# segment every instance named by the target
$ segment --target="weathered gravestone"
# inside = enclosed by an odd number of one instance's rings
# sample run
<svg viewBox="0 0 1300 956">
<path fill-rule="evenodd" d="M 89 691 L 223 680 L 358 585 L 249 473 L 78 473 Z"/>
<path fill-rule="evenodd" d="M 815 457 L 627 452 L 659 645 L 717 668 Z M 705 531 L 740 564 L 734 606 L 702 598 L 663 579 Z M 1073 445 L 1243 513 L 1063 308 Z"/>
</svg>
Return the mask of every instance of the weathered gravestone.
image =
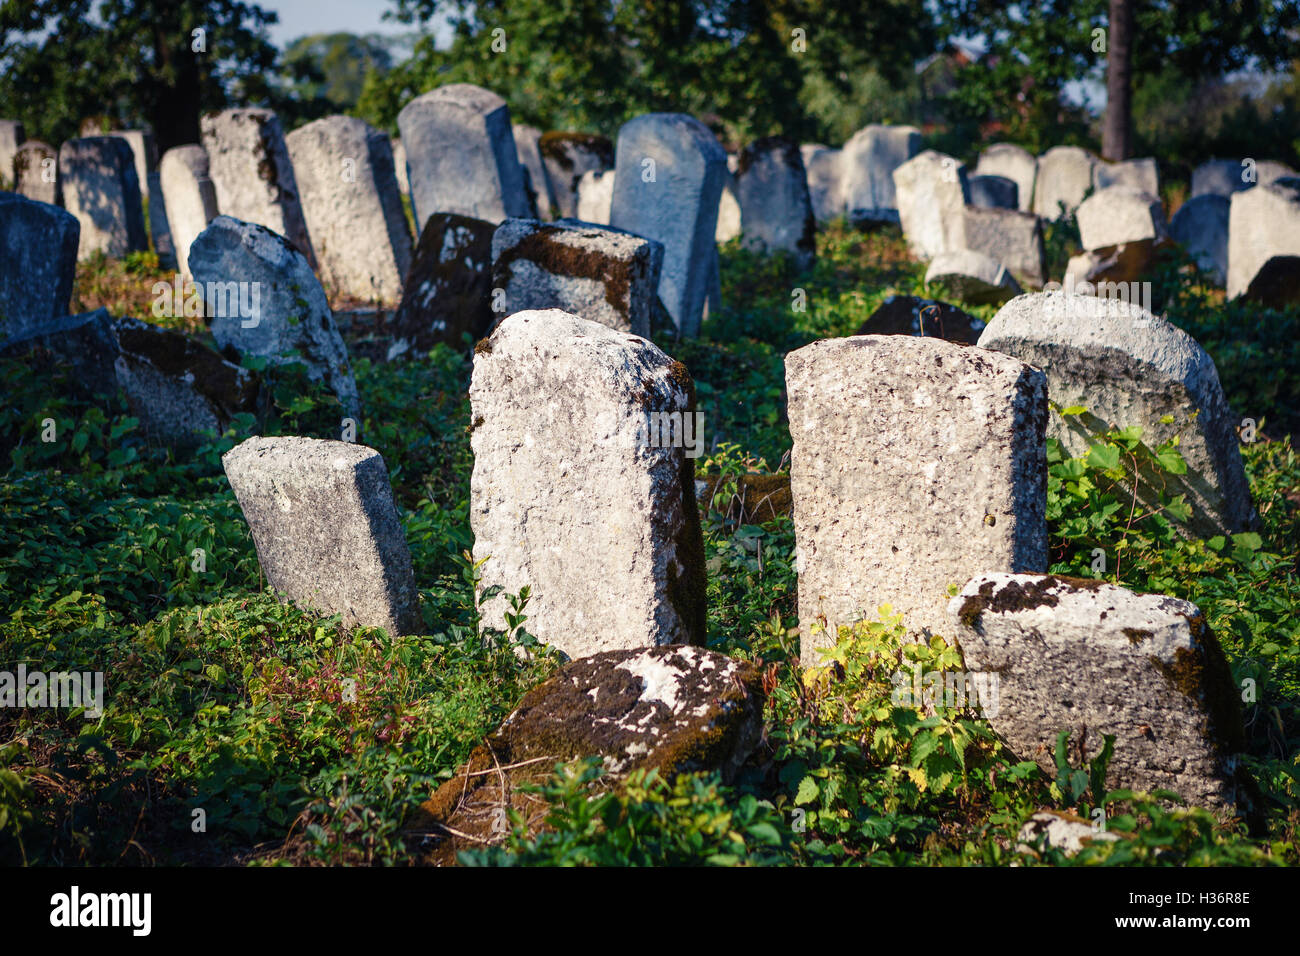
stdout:
<svg viewBox="0 0 1300 956">
<path fill-rule="evenodd" d="M 332 290 L 350 298 L 392 306 L 398 303 L 411 258 L 411 240 L 394 171 L 394 163 L 387 135 L 359 119 L 343 116 L 329 116 L 304 125 L 286 136 L 286 146 L 297 177 L 302 209 L 324 283 Z"/>
<path fill-rule="evenodd" d="M 1047 280 L 1046 255 L 1041 218 L 1034 214 L 1010 209 L 987 208 L 970 205 L 964 209 L 964 237 L 967 248 L 980 252 L 1003 264 L 1020 283 L 1032 288 L 1040 288 Z"/>
<path fill-rule="evenodd" d="M 741 229 L 745 246 L 770 253 L 781 251 L 791 253 L 801 271 L 811 267 L 815 259 L 816 224 L 803 163 L 796 143 L 782 137 L 770 137 L 753 142 L 740 153 L 735 177 L 737 198 L 741 214 Z"/>
<path fill-rule="evenodd" d="M 726 172 L 726 154 L 712 133 L 699 121 L 684 114 L 647 114 L 631 120 L 620 129 L 617 147 L 616 174 L 610 221 L 611 226 L 661 242 L 666 250 L 658 294 L 681 335 L 691 337 L 698 335 L 716 256 L 715 235 L 720 197 Z"/>
<path fill-rule="evenodd" d="M 740 236 L 742 231 L 741 216 L 741 208 L 736 192 L 735 170 L 737 157 L 731 154 L 727 154 L 727 172 L 724 178 L 722 192 L 720 193 L 715 239 L 718 244 L 722 244 Z"/>
<path fill-rule="evenodd" d="M 392 149 L 395 175 L 400 191 L 405 195 L 409 196 L 410 191 L 407 168 L 407 161 L 405 148 L 400 138 L 392 139 Z"/>
<path fill-rule="evenodd" d="M 482 561 L 482 583 L 513 595 L 530 586 L 527 630 L 574 659 L 599 652 L 676 643 L 703 644 L 705 633 L 705 577 L 703 547 L 693 483 L 693 457 L 703 446 L 689 373 L 647 340 L 555 310 L 515 313 L 476 348 L 470 390 L 473 461 L 470 508 L 475 561 Z M 485 622 L 502 627 L 508 604 L 501 594 L 484 605 Z"/>
<path fill-rule="evenodd" d="M 0 190 L 12 190 L 14 182 L 13 166 L 16 153 L 26 140 L 24 128 L 21 122 L 13 120 L 0 119 Z"/>
<path fill-rule="evenodd" d="M 822 224 L 828 223 L 845 212 L 842 185 L 842 150 L 829 148 L 819 144 L 804 144 L 800 148 L 805 168 L 812 206 L 817 223 Z"/>
<path fill-rule="evenodd" d="M 1155 158 L 1148 157 L 1114 162 L 1109 162 L 1103 159 L 1096 159 L 1093 171 L 1093 186 L 1095 191 L 1100 191 L 1113 186 L 1123 185 L 1158 198 L 1160 194 L 1160 182 L 1158 168 Z"/>
<path fill-rule="evenodd" d="M 388 472 L 379 453 L 362 445 L 300 437 L 249 438 L 222 456 L 223 467 L 253 536 L 260 564 L 270 586 L 296 604 L 330 615 L 341 614 L 344 627 L 382 627 L 391 635 L 419 633 L 423 628 L 409 551 L 393 501 Z"/>
<path fill-rule="evenodd" d="M 589 171 L 584 173 L 579 182 L 577 204 L 577 220 L 599 225 L 609 224 L 616 171 L 611 169 L 603 172 Z"/>
<path fill-rule="evenodd" d="M 896 195 L 895 171 L 918 154 L 921 144 L 920 130 L 910 126 L 887 126 L 871 124 L 855 133 L 844 146 L 840 157 L 842 194 L 844 209 L 850 221 L 858 224 L 882 222 L 900 222 L 900 207 Z"/>
<path fill-rule="evenodd" d="M 791 480 L 797 553 L 801 656 L 804 667 L 820 664 L 818 649 L 834 645 L 839 627 L 873 615 L 879 605 L 889 604 L 913 632 L 948 633 L 947 589 L 990 567 L 1023 572 L 1047 569 L 1045 428 L 1047 415 L 1046 380 L 1041 372 L 1007 356 L 936 339 L 894 335 L 822 340 L 790 353 L 785 360 L 792 450 Z"/>
<path fill-rule="evenodd" d="M 872 335 L 910 335 L 937 338 L 964 344 L 975 344 L 985 325 L 983 321 L 972 316 L 956 306 L 937 300 L 905 295 L 891 295 L 884 300 L 855 334 L 859 336 Z"/>
<path fill-rule="evenodd" d="M 215 188 L 209 175 L 208 156 L 201 146 L 186 145 L 173 148 L 165 152 L 159 164 L 160 187 L 174 244 L 179 271 L 189 276 L 189 252 L 194 240 L 218 214 Z"/>
<path fill-rule="evenodd" d="M 55 206 L 34 201 L 13 193 L 0 193 L 0 341 L 23 338 L 39 331 L 48 321 L 68 315 L 76 265 L 80 226 L 76 217 Z"/>
<path fill-rule="evenodd" d="M 388 358 L 394 358 L 413 349 L 424 353 L 440 342 L 458 348 L 467 333 L 474 341 L 487 334 L 492 324 L 492 241 L 496 226 L 491 222 L 453 214 L 433 214 L 425 224 L 405 284 L 402 299 L 392 321 L 393 342 Z"/>
<path fill-rule="evenodd" d="M 496 229 L 492 240 L 493 288 L 503 292 L 505 314 L 531 310 L 559 309 L 606 326 L 646 338 L 650 336 L 652 315 L 656 304 L 663 249 L 660 243 L 613 229 L 563 219 L 550 224 L 534 220 L 509 219 Z"/>
<path fill-rule="evenodd" d="M 569 132 L 548 132 L 541 136 L 538 143 L 546 177 L 559 218 L 571 218 L 577 215 L 577 198 L 579 182 L 586 172 L 603 172 L 614 167 L 614 149 L 607 137 L 597 135 Z"/>
<path fill-rule="evenodd" d="M 1160 200 L 1151 194 L 1127 185 L 1115 185 L 1096 191 L 1077 208 L 1076 215 L 1084 253 L 1070 260 L 1067 269 L 1079 281 L 1136 282 L 1149 271 L 1159 249 L 1167 240 L 1167 228 Z"/>
<path fill-rule="evenodd" d="M 535 126 L 513 124 L 513 133 L 519 162 L 527 175 L 527 188 L 531 190 L 534 207 L 539 219 L 548 221 L 553 218 L 552 208 L 556 205 L 553 192 L 542 157 L 539 144 L 542 133 Z M 583 218 L 580 211 L 577 218 Z"/>
<path fill-rule="evenodd" d="M 1048 429 L 1069 456 L 1083 456 L 1099 434 L 1111 429 L 1142 428 L 1142 443 L 1153 450 L 1177 434 L 1187 473 L 1141 474 L 1137 498 L 1146 507 L 1158 506 L 1158 494 L 1185 495 L 1192 512 L 1187 524 L 1194 533 L 1205 536 L 1243 530 L 1253 523 L 1253 511 L 1235 431 L 1236 421 L 1227 405 L 1213 361 L 1189 335 L 1134 303 L 1058 291 L 1019 296 L 1001 309 L 981 336 L 979 347 L 1012 355 L 1046 372 L 1050 400 L 1061 409 L 1083 406 L 1083 414 L 1053 416 Z"/>
<path fill-rule="evenodd" d="M 965 235 L 965 210 L 970 197 L 965 166 L 954 158 L 928 149 L 893 170 L 897 207 L 902 229 L 914 254 L 925 261 L 943 252 L 959 250 L 967 247 Z"/>
<path fill-rule="evenodd" d="M 57 152 L 50 145 L 38 140 L 29 140 L 19 147 L 13 159 L 14 191 L 30 199 L 54 205 L 60 205 L 57 172 Z"/>
<path fill-rule="evenodd" d="M 1048 773 L 1056 773 L 1055 744 L 1060 731 L 1070 731 L 1069 753 L 1090 760 L 1101 751 L 1105 734 L 1116 737 L 1106 776 L 1106 789 L 1173 790 L 1194 806 L 1219 808 L 1234 802 L 1250 803 L 1250 782 L 1235 769 L 1245 746 L 1239 695 L 1225 657 L 1199 608 L 1186 601 L 1160 595 L 1141 595 L 1101 581 L 1030 574 L 985 573 L 970 580 L 948 606 L 967 670 L 999 674 L 999 705 L 989 722 L 1020 758 L 1034 761 Z"/>
<path fill-rule="evenodd" d="M 531 211 L 511 127 L 510 114 L 505 100 L 493 92 L 471 84 L 457 83 L 439 87 L 412 100 L 399 112 L 398 123 L 407 156 L 411 200 L 419 232 L 432 214 L 451 213 L 485 220 L 497 225 L 507 217 L 525 217 Z"/>
<path fill-rule="evenodd" d="M 1036 178 L 1033 211 L 1046 219 L 1056 219 L 1072 215 L 1086 196 L 1093 184 L 1093 168 L 1097 160 L 1092 154 L 1082 148 L 1071 146 L 1058 146 L 1050 149 L 1039 158 Z"/>
<path fill-rule="evenodd" d="M 64 208 L 78 219 L 81 229 L 78 258 L 83 260 L 99 251 L 112 258 L 120 258 L 133 251 L 142 251 L 148 247 L 139 185 L 130 148 L 125 142 L 115 137 L 102 136 L 69 140 L 62 144 L 58 160 L 59 185 Z"/>
<path fill-rule="evenodd" d="M 142 130 L 110 130 L 106 135 L 121 139 L 130 147 L 142 196 L 147 201 L 149 194 L 148 185 L 150 173 L 155 169 L 157 161 L 156 150 L 152 134 Z"/>
<path fill-rule="evenodd" d="M 1229 218 L 1227 296 L 1233 298 L 1246 294 L 1273 258 L 1300 256 L 1300 179 L 1282 179 L 1233 194 Z"/>
<path fill-rule="evenodd" d="M 262 356 L 274 364 L 302 363 L 312 381 L 322 381 L 336 395 L 350 416 L 359 420 L 360 405 L 345 346 L 335 324 L 323 290 L 306 259 L 285 238 L 264 227 L 223 215 L 216 217 L 191 245 L 188 265 L 196 283 L 203 288 L 206 317 L 218 346 L 242 355 Z"/>
<path fill-rule="evenodd" d="M 970 194 L 970 203 L 973 207 L 1017 210 L 1018 206 L 1018 184 L 1013 180 L 1004 176 L 982 174 L 968 177 L 968 183 Z"/>
<path fill-rule="evenodd" d="M 1024 213 L 1033 210 L 1033 200 L 1038 164 L 1036 158 L 1022 147 L 1008 143 L 994 143 L 980 153 L 974 172 L 976 176 L 1001 176 L 1011 180 L 1017 184 L 1017 208 Z"/>
<path fill-rule="evenodd" d="M 220 214 L 259 225 L 287 238 L 315 267 L 315 258 L 300 201 L 295 173 L 285 143 L 280 121 L 274 112 L 264 109 L 231 109 L 202 116 L 201 139 L 209 161 L 209 175 L 213 183 Z"/>
<path fill-rule="evenodd" d="M 1000 262 L 982 253 L 969 249 L 940 252 L 931 262 L 926 272 L 925 281 L 928 290 L 938 292 L 971 304 L 1000 304 L 1019 294 L 1021 289 L 1009 272 Z"/>
<path fill-rule="evenodd" d="M 1255 183 L 1246 179 L 1247 171 L 1244 163 L 1234 160 L 1216 160 L 1206 161 L 1195 168 L 1192 175 L 1191 190 L 1192 199 L 1204 195 L 1217 195 L 1228 199 L 1235 192 L 1250 188 Z"/>
<path fill-rule="evenodd" d="M 1201 270 L 1208 274 L 1219 285 L 1225 284 L 1228 271 L 1228 247 L 1230 200 L 1221 195 L 1205 193 L 1186 201 L 1174 215 L 1169 226 L 1170 237 L 1183 246 L 1189 255 L 1196 260 Z"/>
</svg>

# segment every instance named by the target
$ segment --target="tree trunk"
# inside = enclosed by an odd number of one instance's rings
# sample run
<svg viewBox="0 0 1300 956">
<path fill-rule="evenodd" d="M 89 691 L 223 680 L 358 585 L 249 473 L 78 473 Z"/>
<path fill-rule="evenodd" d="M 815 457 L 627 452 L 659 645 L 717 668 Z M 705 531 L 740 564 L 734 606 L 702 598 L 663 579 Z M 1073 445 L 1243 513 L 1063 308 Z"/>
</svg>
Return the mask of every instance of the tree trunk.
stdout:
<svg viewBox="0 0 1300 956">
<path fill-rule="evenodd" d="M 1129 159 L 1132 154 L 1131 55 L 1134 26 L 1133 0 L 1109 0 L 1109 24 L 1107 50 L 1107 105 L 1104 121 L 1102 151 L 1104 159 L 1114 161 Z"/>
</svg>

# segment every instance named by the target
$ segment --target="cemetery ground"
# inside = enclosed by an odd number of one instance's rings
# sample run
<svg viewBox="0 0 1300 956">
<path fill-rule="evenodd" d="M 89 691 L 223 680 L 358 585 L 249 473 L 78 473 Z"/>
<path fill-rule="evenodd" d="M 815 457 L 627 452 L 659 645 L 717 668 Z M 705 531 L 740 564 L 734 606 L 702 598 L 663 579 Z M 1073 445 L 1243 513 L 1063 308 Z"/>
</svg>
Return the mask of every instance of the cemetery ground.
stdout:
<svg viewBox="0 0 1300 956">
<path fill-rule="evenodd" d="M 1052 571 L 1192 600 L 1221 640 L 1244 701 L 1249 770 L 1265 797 L 1253 830 L 1146 795 L 1104 791 L 1104 760 L 1078 761 L 1072 741 L 1058 741 L 1056 776 L 1012 756 L 975 712 L 941 705 L 927 713 L 890 698 L 895 670 L 961 671 L 961 655 L 950 639 L 915 645 L 890 616 L 842 629 L 829 671 L 799 669 L 792 522 L 782 513 L 737 525 L 725 514 L 748 474 L 784 474 L 788 465 L 783 356 L 816 339 L 853 334 L 889 293 L 924 295 L 924 266 L 911 258 L 897 229 L 863 234 L 838 223 L 819 235 L 817 265 L 801 274 L 788 258 L 722 248 L 723 308 L 692 342 L 659 331 L 655 342 L 692 372 L 711 450 L 696 461 L 696 475 L 720 475 L 703 523 L 708 575 L 708 647 L 761 664 L 768 697 L 765 738 L 730 788 L 711 775 L 640 776 L 608 789 L 596 761 L 561 766 L 535 796 L 547 809 L 541 834 L 515 829 L 500 845 L 462 853 L 462 864 L 1294 864 L 1300 861 L 1300 470 L 1292 439 L 1300 430 L 1300 313 L 1225 301 L 1185 258 L 1164 261 L 1155 284 L 1155 305 L 1212 355 L 1234 412 L 1255 422 L 1240 437 L 1260 530 L 1201 541 L 1178 536 L 1165 511 L 1149 512 L 1135 504 L 1129 469 L 1179 470 L 1176 448 L 1147 449 L 1133 430 L 1107 436 L 1082 458 L 1066 460 L 1049 444 L 1048 512 Z M 353 366 L 365 411 L 357 439 L 379 451 L 388 467 L 422 595 L 425 635 L 401 637 L 342 625 L 280 603 L 264 588 L 250 535 L 219 458 L 248 434 L 247 416 L 190 455 L 152 449 L 123 405 L 75 399 L 67 383 L 9 360 L 0 371 L 9 396 L 0 413 L 0 657 L 52 670 L 105 672 L 104 713 L 7 708 L 0 712 L 0 859 L 9 864 L 409 864 L 423 861 L 423 835 L 409 830 L 414 810 L 558 663 L 528 637 L 527 603 L 509 634 L 479 624 L 480 570 L 469 558 L 470 342 L 394 363 L 372 361 L 354 349 Z M 171 280 L 146 253 L 125 260 L 82 263 L 72 305 L 151 319 L 152 283 Z M 342 408 L 330 393 L 281 372 L 265 434 L 337 437 Z M 1101 806 L 1114 841 L 1093 841 L 1077 854 L 1016 848 L 1019 827 L 1044 806 L 1092 819 Z M 1070 222 L 1048 228 L 1052 274 L 1060 274 L 1072 241 Z M 203 335 L 199 320 L 159 320 Z M 44 419 L 57 421 L 56 441 L 41 441 Z M 995 307 L 969 310 L 987 322 Z"/>
</svg>

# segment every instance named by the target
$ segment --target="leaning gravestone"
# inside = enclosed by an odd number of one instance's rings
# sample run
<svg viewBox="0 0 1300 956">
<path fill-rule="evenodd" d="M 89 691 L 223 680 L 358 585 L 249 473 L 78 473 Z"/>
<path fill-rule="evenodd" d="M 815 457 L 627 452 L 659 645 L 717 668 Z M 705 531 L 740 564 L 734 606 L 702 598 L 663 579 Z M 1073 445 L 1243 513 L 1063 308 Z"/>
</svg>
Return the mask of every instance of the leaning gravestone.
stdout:
<svg viewBox="0 0 1300 956">
<path fill-rule="evenodd" d="M 1038 159 L 1033 211 L 1046 219 L 1056 219 L 1072 215 L 1086 196 L 1093 184 L 1093 169 L 1097 160 L 1091 153 L 1078 147 L 1070 146 L 1058 146 L 1050 149 Z"/>
<path fill-rule="evenodd" d="M 1044 374 L 1010 357 L 931 338 L 891 335 L 821 340 L 791 353 L 785 358 L 792 450 L 791 479 L 796 540 L 802 664 L 820 664 L 818 649 L 835 645 L 839 627 L 873 615 L 879 605 L 889 604 L 913 632 L 948 633 L 947 590 L 989 567 L 1023 572 L 1047 569 L 1045 426 L 1047 410 Z"/>
<path fill-rule="evenodd" d="M 609 224 L 615 177 L 614 169 L 603 172 L 589 171 L 583 174 L 579 182 L 577 204 L 577 219 L 584 222 L 600 225 Z"/>
<path fill-rule="evenodd" d="M 418 233 L 434 213 L 451 213 L 481 219 L 497 225 L 507 217 L 525 217 L 531 211 L 511 127 L 510 114 L 505 100 L 493 92 L 471 84 L 457 83 L 439 87 L 412 100 L 399 112 L 398 123 L 407 156 L 411 197 Z"/>
<path fill-rule="evenodd" d="M 614 168 L 614 147 L 605 136 L 570 132 L 549 132 L 539 137 L 538 148 L 542 158 L 546 180 L 550 186 L 554 203 L 560 218 L 573 218 L 577 213 L 577 195 L 579 183 L 586 172 L 602 172 Z"/>
<path fill-rule="evenodd" d="M 661 242 L 666 250 L 658 294 L 681 335 L 692 338 L 698 334 L 709 289 L 710 274 L 716 252 L 715 235 L 720 197 L 727 169 L 725 152 L 706 126 L 686 114 L 647 114 L 631 120 L 620 129 L 617 148 L 616 172 L 610 226 Z"/>
<path fill-rule="evenodd" d="M 1103 159 L 1096 160 L 1093 170 L 1093 190 L 1100 191 L 1112 186 L 1123 185 L 1146 193 L 1154 197 L 1160 197 L 1160 182 L 1157 164 L 1154 158 L 1147 157 L 1116 162 L 1109 162 Z"/>
<path fill-rule="evenodd" d="M 938 253 L 931 261 L 924 278 L 927 289 L 972 304 L 1000 304 L 1021 293 L 1021 289 L 1009 272 L 1001 263 L 982 253 L 969 249 L 963 249 Z"/>
<path fill-rule="evenodd" d="M 0 192 L 0 342 L 28 337 L 36 333 L 50 321 L 67 315 L 75 274 L 80 226 L 77 219 L 58 207 L 30 200 L 16 194 Z"/>
<path fill-rule="evenodd" d="M 1167 496 L 1184 494 L 1192 512 L 1187 527 L 1202 537 L 1245 530 L 1255 519 L 1235 431 L 1237 420 L 1228 408 L 1213 361 L 1189 335 L 1134 303 L 1058 291 L 1020 296 L 1001 309 L 978 340 L 980 348 L 1007 353 L 1046 372 L 1050 400 L 1060 408 L 1084 407 L 1083 414 L 1053 417 L 1048 430 L 1069 456 L 1084 456 L 1097 435 L 1111 429 L 1142 428 L 1142 442 L 1152 450 L 1176 435 L 1187 469 L 1184 475 L 1164 473 L 1160 476 Z M 1145 472 L 1136 494 L 1145 507 L 1157 507 L 1159 488 Z"/>
<path fill-rule="evenodd" d="M 954 158 L 928 149 L 899 166 L 893 173 L 899 215 L 903 232 L 914 254 L 925 261 L 943 252 L 959 250 L 967 247 L 965 235 L 965 210 L 970 197 L 965 166 Z"/>
<path fill-rule="evenodd" d="M 264 357 L 274 364 L 302 363 L 312 381 L 324 381 L 352 417 L 359 420 L 360 405 L 345 346 L 337 328 L 323 290 L 306 259 L 283 237 L 261 226 L 218 215 L 192 243 L 188 260 L 191 274 L 204 291 L 205 313 L 214 338 L 221 349 L 233 348 L 238 354 Z"/>
<path fill-rule="evenodd" d="M 46 143 L 36 140 L 29 140 L 19 147 L 13 159 L 14 191 L 32 200 L 60 206 L 57 172 L 57 152 Z"/>
<path fill-rule="evenodd" d="M 101 136 L 70 140 L 61 145 L 58 163 L 60 186 L 64 208 L 79 219 L 81 230 L 78 258 L 83 260 L 100 251 L 111 258 L 120 258 L 133 251 L 148 249 L 140 190 L 130 146 L 116 137 Z"/>
<path fill-rule="evenodd" d="M 388 136 L 360 119 L 335 115 L 313 121 L 289 133 L 285 141 L 298 183 L 302 209 L 324 283 L 337 293 L 355 299 L 390 306 L 397 305 L 411 257 L 411 241 L 394 170 L 394 163 Z"/>
<path fill-rule="evenodd" d="M 509 219 L 495 230 L 492 242 L 493 288 L 503 292 L 505 314 L 546 309 L 559 309 L 605 326 L 649 338 L 652 314 L 655 307 L 664 247 L 660 243 L 614 229 L 563 219 L 549 225 L 536 220 Z"/>
<path fill-rule="evenodd" d="M 994 208 L 1015 210 L 1019 208 L 1017 183 L 1008 177 L 988 174 L 970 176 L 968 180 L 972 206 L 984 208 Z"/>
<path fill-rule="evenodd" d="M 1230 200 L 1221 195 L 1204 193 L 1185 202 L 1174 215 L 1169 226 L 1170 236 L 1185 248 L 1188 254 L 1196 260 L 1201 270 L 1208 274 L 1219 285 L 1225 284 L 1228 271 L 1228 247 Z"/>
<path fill-rule="evenodd" d="M 230 109 L 203 116 L 201 120 L 202 145 L 208 156 L 210 177 L 214 185 L 219 210 L 222 215 L 260 225 L 287 238 L 315 267 L 315 260 L 307 227 L 302 212 L 295 174 L 285 143 L 280 121 L 274 112 L 264 109 Z"/>
<path fill-rule="evenodd" d="M 816 224 L 802 159 L 796 143 L 782 137 L 769 137 L 748 145 L 739 156 L 736 175 L 736 195 L 740 209 L 743 240 L 747 247 L 769 253 L 784 251 L 791 254 L 802 271 L 810 268 L 815 260 Z"/>
<path fill-rule="evenodd" d="M 974 172 L 975 176 L 995 175 L 1010 179 L 1016 183 L 1018 208 L 1024 213 L 1033 210 L 1033 198 L 1038 166 L 1036 158 L 1022 147 L 1008 143 L 994 143 L 980 153 Z"/>
<path fill-rule="evenodd" d="M 530 586 L 527 631 L 574 659 L 598 652 L 677 643 L 703 644 L 705 636 L 705 570 L 688 437 L 696 439 L 693 384 L 686 370 L 648 341 L 556 310 L 517 313 L 505 319 L 475 353 L 470 394 L 474 463 L 471 481 L 470 519 L 484 587 L 501 586 L 507 596 Z M 508 605 L 502 595 L 486 603 L 484 622 L 501 628 Z"/>
<path fill-rule="evenodd" d="M 542 134 L 536 127 L 516 124 L 512 127 L 519 162 L 527 174 L 528 184 L 532 191 L 538 218 L 547 222 L 553 218 L 552 208 L 555 204 L 555 198 L 546 171 L 539 145 Z"/>
<path fill-rule="evenodd" d="M 1031 288 L 1040 288 L 1047 280 L 1046 255 L 1041 218 L 1035 215 L 1011 209 L 987 208 L 971 205 L 964 209 L 964 235 L 967 248 L 980 252 L 1003 264 L 1020 283 Z"/>
<path fill-rule="evenodd" d="M 344 627 L 382 627 L 391 635 L 420 633 L 422 623 L 410 556 L 393 500 L 387 469 L 379 452 L 361 445 L 299 437 L 249 438 L 222 456 L 223 467 L 253 536 L 260 564 L 270 586 L 295 603 L 328 615 L 341 613 Z"/>
<path fill-rule="evenodd" d="M 1300 256 L 1300 179 L 1282 179 L 1237 193 L 1232 196 L 1229 218 L 1227 296 L 1233 298 L 1245 294 L 1270 260 L 1276 257 Z"/>
<path fill-rule="evenodd" d="M 192 243 L 218 213 L 215 188 L 210 177 L 207 154 L 201 146 L 186 145 L 173 148 L 165 152 L 159 164 L 159 183 L 176 252 L 179 271 L 189 276 L 189 254 Z"/>
<path fill-rule="evenodd" d="M 26 140 L 23 124 L 17 121 L 0 119 L 0 190 L 12 190 L 14 181 L 13 166 L 16 153 Z"/>
<path fill-rule="evenodd" d="M 970 580 L 948 606 L 967 670 L 999 674 L 999 705 L 989 722 L 1020 758 L 1034 761 L 1047 773 L 1056 774 L 1055 743 L 1060 731 L 1070 731 L 1069 752 L 1091 760 L 1103 749 L 1105 735 L 1115 736 L 1113 755 L 1107 768 L 1106 789 L 1172 790 L 1193 805 L 1218 809 L 1236 802 L 1251 810 L 1254 788 L 1238 764 L 1245 745 L 1239 694 L 1223 651 L 1200 610 L 1190 602 L 1160 595 L 1142 595 L 1096 580 L 1024 574 L 987 573 Z"/>
<path fill-rule="evenodd" d="M 842 150 L 834 149 L 818 144 L 804 144 L 800 148 L 805 168 L 814 215 L 818 224 L 825 224 L 844 214 L 844 202 L 842 188 Z"/>
<path fill-rule="evenodd" d="M 922 133 L 914 127 L 871 124 L 860 130 L 844 145 L 840 159 L 842 192 L 845 212 L 851 221 L 858 224 L 879 222 L 896 223 L 900 221 L 900 207 L 895 195 L 896 187 L 895 171 L 919 153 Z"/>
</svg>

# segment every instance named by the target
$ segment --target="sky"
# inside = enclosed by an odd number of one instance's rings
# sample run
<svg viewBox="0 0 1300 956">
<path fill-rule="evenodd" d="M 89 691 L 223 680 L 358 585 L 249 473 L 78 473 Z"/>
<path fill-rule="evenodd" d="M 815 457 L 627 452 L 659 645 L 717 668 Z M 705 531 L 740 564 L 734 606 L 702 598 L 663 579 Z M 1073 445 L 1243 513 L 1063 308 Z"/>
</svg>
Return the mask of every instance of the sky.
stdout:
<svg viewBox="0 0 1300 956">
<path fill-rule="evenodd" d="M 382 18 L 383 14 L 396 8 L 390 0 L 254 0 L 264 9 L 277 12 L 280 22 L 269 28 L 271 40 L 282 48 L 300 36 L 317 33 L 346 32 L 357 34 L 377 33 L 387 35 L 399 35 L 412 32 L 413 26 Z M 444 24 L 439 31 L 441 38 L 450 39 L 450 34 Z"/>
</svg>

